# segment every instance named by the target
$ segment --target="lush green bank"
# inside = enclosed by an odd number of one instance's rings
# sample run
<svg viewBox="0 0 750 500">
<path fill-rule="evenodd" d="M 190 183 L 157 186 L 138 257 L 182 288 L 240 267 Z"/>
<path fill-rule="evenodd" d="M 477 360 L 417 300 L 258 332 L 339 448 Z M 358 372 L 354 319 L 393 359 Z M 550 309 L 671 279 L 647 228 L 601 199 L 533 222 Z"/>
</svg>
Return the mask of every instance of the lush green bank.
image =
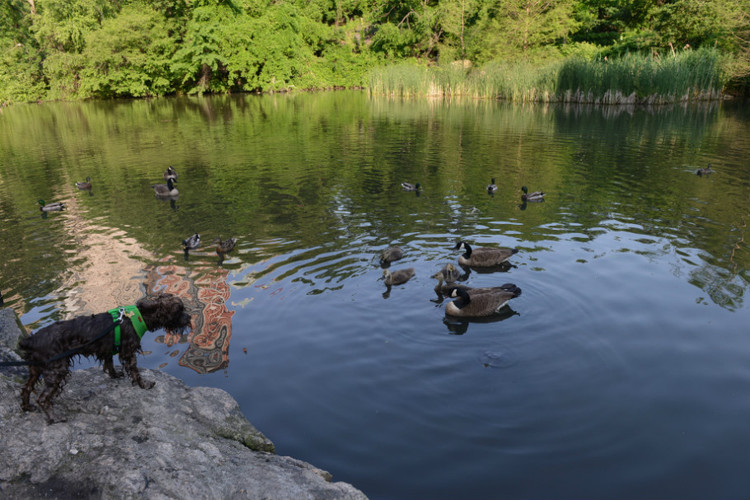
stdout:
<svg viewBox="0 0 750 500">
<path fill-rule="evenodd" d="M 636 3 L 616 0 L 404 0 L 383 3 L 362 0 L 3 0 L 0 4 L 0 104 L 39 100 L 161 96 L 173 94 L 263 92 L 368 86 L 373 92 L 453 95 L 458 94 L 505 97 L 517 100 L 618 100 L 620 94 L 630 99 L 670 100 L 711 96 L 729 87 L 733 93 L 748 93 L 750 78 L 750 0 L 643 0 Z M 418 63 L 435 69 L 415 73 L 389 67 Z"/>
<path fill-rule="evenodd" d="M 714 49 L 678 52 L 673 56 L 657 57 L 649 55 L 630 54 L 613 59 L 601 58 L 596 60 L 574 57 L 544 65 L 533 65 L 526 63 L 506 64 L 491 64 L 474 70 L 455 63 L 446 67 L 429 67 L 424 65 L 404 64 L 373 70 L 369 88 L 372 93 L 403 96 L 469 96 L 479 98 L 498 98 L 516 101 L 575 102 L 615 104 L 620 103 L 661 103 L 692 100 L 708 100 L 720 98 L 726 79 L 719 52 Z"/>
</svg>

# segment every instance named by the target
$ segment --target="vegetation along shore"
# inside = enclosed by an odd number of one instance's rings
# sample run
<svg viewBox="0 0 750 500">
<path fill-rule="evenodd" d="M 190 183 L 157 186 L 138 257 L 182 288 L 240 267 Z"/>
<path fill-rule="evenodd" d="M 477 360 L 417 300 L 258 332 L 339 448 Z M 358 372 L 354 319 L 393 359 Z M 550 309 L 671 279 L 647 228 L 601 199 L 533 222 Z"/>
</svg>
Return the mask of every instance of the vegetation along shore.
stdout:
<svg viewBox="0 0 750 500">
<path fill-rule="evenodd" d="M 750 95 L 750 0 L 645 0 L 631 3 L 621 0 L 402 0 L 391 2 L 356 0 L 7 0 L 0 2 L 0 104 L 53 100 L 158 96 L 180 94 L 289 91 L 340 88 L 366 88 L 373 94 L 431 96 L 462 96 L 544 102 L 652 103 L 713 99 L 731 95 Z"/>
</svg>

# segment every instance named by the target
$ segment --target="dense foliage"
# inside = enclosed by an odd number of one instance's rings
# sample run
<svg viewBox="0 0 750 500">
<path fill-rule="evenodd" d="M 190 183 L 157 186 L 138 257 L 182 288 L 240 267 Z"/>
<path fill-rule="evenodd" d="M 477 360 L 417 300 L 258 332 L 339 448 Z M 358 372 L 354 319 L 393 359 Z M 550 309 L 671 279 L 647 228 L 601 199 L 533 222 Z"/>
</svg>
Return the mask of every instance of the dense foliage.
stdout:
<svg viewBox="0 0 750 500">
<path fill-rule="evenodd" d="M 442 66 L 457 60 L 476 68 L 516 60 L 539 67 L 566 59 L 603 60 L 634 53 L 669 57 L 685 51 L 711 47 L 722 55 L 735 87 L 747 89 L 750 70 L 750 0 L 273 0 L 3 0 L 0 4 L 0 102 L 58 99 L 158 96 L 175 93 L 270 91 L 364 86 L 372 68 L 410 60 Z"/>
</svg>

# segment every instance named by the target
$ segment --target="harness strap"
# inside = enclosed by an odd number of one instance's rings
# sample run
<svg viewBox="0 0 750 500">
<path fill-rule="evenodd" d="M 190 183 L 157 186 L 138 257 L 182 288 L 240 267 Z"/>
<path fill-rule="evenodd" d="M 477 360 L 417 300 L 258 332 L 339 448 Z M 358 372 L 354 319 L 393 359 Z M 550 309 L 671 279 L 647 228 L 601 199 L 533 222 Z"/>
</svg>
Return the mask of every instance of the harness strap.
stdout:
<svg viewBox="0 0 750 500">
<path fill-rule="evenodd" d="M 134 328 L 140 340 L 147 330 L 147 326 L 140 312 L 135 305 L 131 305 L 112 309 L 108 311 L 113 318 L 115 334 L 113 355 L 119 353 L 121 342 L 121 337 L 120 324 L 125 317 L 129 317 Z"/>
</svg>

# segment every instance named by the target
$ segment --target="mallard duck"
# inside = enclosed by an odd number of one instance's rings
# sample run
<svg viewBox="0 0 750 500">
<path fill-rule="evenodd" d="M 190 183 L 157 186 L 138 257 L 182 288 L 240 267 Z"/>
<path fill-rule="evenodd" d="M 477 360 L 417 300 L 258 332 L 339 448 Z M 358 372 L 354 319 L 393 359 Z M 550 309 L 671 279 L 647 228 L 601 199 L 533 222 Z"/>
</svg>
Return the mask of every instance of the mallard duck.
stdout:
<svg viewBox="0 0 750 500">
<path fill-rule="evenodd" d="M 401 259 L 403 257 L 403 253 L 402 249 L 398 246 L 394 246 L 386 249 L 381 252 L 380 261 L 381 264 L 389 264 L 394 261 Z"/>
<path fill-rule="evenodd" d="M 75 183 L 76 187 L 80 190 L 86 190 L 91 189 L 92 186 L 90 177 L 88 176 L 87 175 L 85 182 L 77 182 Z"/>
<path fill-rule="evenodd" d="M 415 271 L 414 268 L 407 268 L 405 269 L 401 269 L 391 272 L 390 270 L 386 269 L 383 270 L 382 278 L 387 286 L 398 285 L 405 283 L 415 275 Z"/>
<path fill-rule="evenodd" d="M 544 192 L 534 192 L 529 194 L 527 186 L 522 186 L 521 190 L 525 193 L 521 196 L 522 201 L 531 202 L 537 202 L 544 201 Z"/>
<path fill-rule="evenodd" d="M 199 247 L 201 241 L 200 236 L 197 232 L 188 238 L 182 241 L 183 249 L 186 251 L 195 249 Z"/>
<path fill-rule="evenodd" d="M 235 246 L 236 238 L 229 238 L 223 241 L 219 238 L 214 241 L 216 253 L 222 256 L 227 253 L 231 252 Z"/>
<path fill-rule="evenodd" d="M 706 168 L 699 168 L 696 172 L 697 176 L 702 176 L 711 174 L 714 172 L 711 167 L 713 165 L 709 162 Z"/>
<path fill-rule="evenodd" d="M 406 182 L 402 182 L 401 185 L 402 189 L 406 191 L 417 191 L 420 189 L 421 185 L 420 183 L 413 184 Z"/>
<path fill-rule="evenodd" d="M 40 206 L 40 210 L 44 212 L 56 211 L 60 211 L 66 208 L 63 202 L 57 202 L 49 204 L 46 204 L 44 200 L 40 199 L 39 198 L 38 202 Z"/>
<path fill-rule="evenodd" d="M 447 315 L 462 317 L 480 317 L 489 316 L 496 313 L 512 299 L 521 295 L 521 289 L 514 285 L 510 284 L 506 284 L 496 290 L 479 293 L 469 291 L 458 288 L 454 289 L 450 296 L 458 298 L 446 305 L 445 311 Z"/>
<path fill-rule="evenodd" d="M 161 197 L 176 197 L 179 193 L 174 184 L 176 181 L 172 178 L 167 178 L 167 184 L 156 184 L 152 186 L 155 192 L 156 196 Z"/>
<path fill-rule="evenodd" d="M 169 166 L 163 174 L 164 179 L 167 180 L 170 178 L 177 180 L 178 175 L 176 171 L 173 166 Z"/>
<path fill-rule="evenodd" d="M 458 260 L 459 264 L 463 266 L 476 267 L 491 267 L 500 265 L 504 262 L 511 256 L 517 253 L 520 250 L 513 248 L 506 248 L 502 247 L 494 248 L 490 248 L 486 247 L 473 249 L 466 241 L 459 241 L 453 250 L 463 250 L 466 252 L 460 256 Z"/>
<path fill-rule="evenodd" d="M 491 177 L 491 182 L 486 188 L 487 192 L 491 194 L 495 193 L 498 189 L 498 186 L 494 183 L 496 182 L 494 176 L 492 179 Z"/>
</svg>

